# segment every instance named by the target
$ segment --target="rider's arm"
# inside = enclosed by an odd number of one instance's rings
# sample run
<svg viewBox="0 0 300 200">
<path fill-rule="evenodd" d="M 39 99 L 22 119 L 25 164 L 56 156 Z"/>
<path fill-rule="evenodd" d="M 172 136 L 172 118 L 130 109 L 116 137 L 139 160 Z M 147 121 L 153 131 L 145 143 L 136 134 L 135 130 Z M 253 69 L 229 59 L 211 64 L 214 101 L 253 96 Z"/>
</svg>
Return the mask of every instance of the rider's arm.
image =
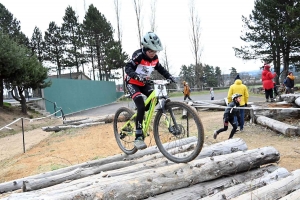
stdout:
<svg viewBox="0 0 300 200">
<path fill-rule="evenodd" d="M 156 66 L 155 67 L 156 70 L 167 79 L 169 79 L 171 76 L 171 74 L 158 62 Z"/>
<path fill-rule="evenodd" d="M 132 57 L 133 58 L 129 60 L 125 66 L 125 72 L 129 77 L 133 78 L 138 74 L 135 71 L 137 67 L 137 66 L 141 61 L 142 57 L 141 59 L 141 53 L 138 51 L 137 51 L 133 53 Z"/>
</svg>

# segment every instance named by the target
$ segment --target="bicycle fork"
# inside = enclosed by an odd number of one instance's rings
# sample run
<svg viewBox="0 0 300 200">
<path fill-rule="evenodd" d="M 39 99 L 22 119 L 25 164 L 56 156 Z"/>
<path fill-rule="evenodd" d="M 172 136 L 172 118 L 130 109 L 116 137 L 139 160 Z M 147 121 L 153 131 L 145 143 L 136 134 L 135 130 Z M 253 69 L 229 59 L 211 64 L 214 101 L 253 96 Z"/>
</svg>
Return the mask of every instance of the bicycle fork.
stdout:
<svg viewBox="0 0 300 200">
<path fill-rule="evenodd" d="M 170 117 L 168 117 L 166 113 L 167 113 L 167 109 L 166 111 L 165 106 L 167 102 L 170 99 L 166 99 L 168 100 L 163 101 L 161 105 L 162 107 L 163 113 L 161 114 L 163 114 L 166 127 L 168 127 L 169 132 L 176 136 L 176 135 L 180 135 L 181 134 L 181 130 L 178 125 L 173 111 L 172 109 L 169 109 Z M 172 126 L 171 119 L 173 123 L 173 124 Z"/>
</svg>

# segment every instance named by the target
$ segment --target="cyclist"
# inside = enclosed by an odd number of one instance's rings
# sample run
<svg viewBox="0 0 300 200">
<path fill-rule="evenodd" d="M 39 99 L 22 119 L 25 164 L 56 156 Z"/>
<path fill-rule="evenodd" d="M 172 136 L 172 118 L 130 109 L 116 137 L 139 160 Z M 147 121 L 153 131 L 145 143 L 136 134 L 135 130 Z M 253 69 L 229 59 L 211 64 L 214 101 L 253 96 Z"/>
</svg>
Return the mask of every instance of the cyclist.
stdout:
<svg viewBox="0 0 300 200">
<path fill-rule="evenodd" d="M 151 86 L 144 81 L 149 79 L 152 72 L 156 70 L 167 79 L 172 80 L 170 81 L 175 82 L 175 78 L 160 64 L 156 53 L 163 50 L 162 44 L 159 38 L 155 33 L 151 32 L 147 32 L 141 40 L 142 48 L 135 51 L 132 56 L 131 60 L 126 64 L 125 69 L 126 75 L 125 80 L 127 89 L 136 105 L 137 109 L 136 126 L 136 136 L 134 144 L 137 149 L 143 149 L 147 147 L 144 142 L 144 138 L 142 130 L 142 123 L 144 114 L 150 107 L 145 107 L 144 100 L 142 94 L 149 96 L 153 90 Z"/>
<path fill-rule="evenodd" d="M 214 131 L 214 136 L 213 134 L 214 139 L 216 139 L 218 134 L 222 132 L 227 131 L 228 127 L 228 121 L 232 126 L 233 128 L 230 135 L 228 139 L 232 139 L 233 136 L 237 131 L 238 124 L 240 124 L 240 113 L 239 109 L 234 109 L 237 107 L 239 107 L 239 104 L 241 100 L 241 94 L 236 93 L 232 95 L 232 102 L 230 103 L 229 104 L 225 110 L 223 119 L 224 121 L 224 128 L 222 128 L 216 131 Z"/>
</svg>

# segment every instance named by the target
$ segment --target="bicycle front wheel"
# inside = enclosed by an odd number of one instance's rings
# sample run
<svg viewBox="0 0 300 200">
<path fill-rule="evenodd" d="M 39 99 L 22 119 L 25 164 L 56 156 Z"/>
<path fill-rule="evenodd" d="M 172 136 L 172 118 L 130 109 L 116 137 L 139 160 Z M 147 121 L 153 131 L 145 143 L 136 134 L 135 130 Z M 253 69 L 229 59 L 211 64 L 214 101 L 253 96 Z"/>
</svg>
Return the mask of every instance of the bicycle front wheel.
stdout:
<svg viewBox="0 0 300 200">
<path fill-rule="evenodd" d="M 179 163 L 185 163 L 189 162 L 194 159 L 198 156 L 203 146 L 204 138 L 204 131 L 202 123 L 199 117 L 197 112 L 190 106 L 182 102 L 177 102 L 175 101 L 166 103 L 165 108 L 165 113 L 161 110 L 158 111 L 155 117 L 153 127 L 154 136 L 156 144 L 159 149 L 164 156 L 168 159 L 174 162 Z"/>
<path fill-rule="evenodd" d="M 134 113 L 133 111 L 125 107 L 122 107 L 117 110 L 115 114 L 113 123 L 114 131 L 114 135 L 118 145 L 121 150 L 126 154 L 134 154 L 137 150 L 138 149 L 134 146 L 135 134 L 135 118 L 131 119 Z"/>
</svg>

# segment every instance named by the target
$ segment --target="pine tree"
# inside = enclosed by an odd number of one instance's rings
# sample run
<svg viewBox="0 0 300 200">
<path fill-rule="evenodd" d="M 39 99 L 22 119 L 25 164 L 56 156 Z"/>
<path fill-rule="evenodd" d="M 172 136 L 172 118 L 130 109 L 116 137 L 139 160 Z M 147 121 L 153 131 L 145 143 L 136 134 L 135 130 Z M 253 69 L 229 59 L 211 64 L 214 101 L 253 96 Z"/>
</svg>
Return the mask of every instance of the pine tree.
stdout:
<svg viewBox="0 0 300 200">
<path fill-rule="evenodd" d="M 93 41 L 88 41 L 91 45 L 95 45 L 95 51 L 96 56 L 97 60 L 97 67 L 99 71 L 100 80 L 104 79 L 104 75 L 105 73 L 107 78 L 107 71 L 109 71 L 109 67 L 105 65 L 105 60 L 107 55 L 105 53 L 110 46 L 109 46 L 111 41 L 112 43 L 113 39 L 113 30 L 111 25 L 106 19 L 104 15 L 99 12 L 97 8 L 92 5 L 94 4 L 90 5 L 83 22 L 84 27 L 86 34 L 87 32 Z M 94 51 L 94 47 L 90 46 L 91 53 L 93 53 Z M 90 55 L 91 58 L 94 55 Z"/>
<path fill-rule="evenodd" d="M 57 66 L 57 72 L 59 77 L 61 74 L 61 70 L 65 68 L 63 61 L 64 57 L 63 58 L 65 51 L 65 43 L 62 36 L 61 32 L 61 28 L 57 26 L 55 22 L 49 22 L 49 27 L 45 33 L 44 39 L 45 45 L 45 61 L 48 61 Z"/>
<path fill-rule="evenodd" d="M 45 45 L 43 39 L 42 33 L 38 27 L 35 27 L 29 44 L 30 48 L 31 49 L 33 54 L 37 55 L 37 57 L 41 64 L 44 60 L 44 51 Z"/>
<path fill-rule="evenodd" d="M 194 65 L 191 64 L 190 66 L 183 65 L 181 66 L 179 76 L 181 81 L 185 81 L 189 83 L 190 87 L 195 87 L 196 83 L 194 79 L 195 76 Z"/>
<path fill-rule="evenodd" d="M 299 31 L 299 23 L 300 25 L 299 15 L 294 13 L 299 13 L 299 0 L 256 0 L 254 8 L 251 15 L 247 18 L 243 16 L 242 19 L 244 23 L 244 32 L 241 38 L 244 41 L 249 44 L 239 48 L 234 48 L 236 56 L 247 60 L 250 59 L 260 59 L 266 63 L 273 63 L 275 72 L 278 74 L 282 73 L 281 68 L 283 64 L 283 71 L 286 75 L 290 64 L 295 64 L 299 63 L 299 36 L 296 36 L 297 31 Z M 278 84 L 278 77 L 277 82 Z"/>
<path fill-rule="evenodd" d="M 0 44 L 4 55 L 1 56 L 3 56 L 0 65 L 0 105 L 2 108 L 3 104 L 3 92 L 4 90 L 3 83 L 6 78 L 10 76 L 10 72 L 11 74 L 15 69 L 14 67 L 18 65 L 13 65 L 13 61 L 6 60 L 10 57 L 14 57 L 15 59 L 14 55 L 9 55 L 9 52 L 15 52 L 17 48 L 13 43 L 10 49 L 9 47 L 10 41 L 11 39 L 21 45 L 23 41 L 26 45 L 26 36 L 23 34 L 21 32 L 20 22 L 15 18 L 13 16 L 0 2 L 0 26 L 1 40 Z M 7 63 L 5 62 L 9 62 L 11 64 L 6 65 Z M 18 62 L 16 59 L 14 62 Z M 6 49 L 7 51 L 4 50 Z"/>
<path fill-rule="evenodd" d="M 66 45 L 66 57 L 64 61 L 65 65 L 65 66 L 70 68 L 75 67 L 77 72 L 79 72 L 79 68 L 82 63 L 82 65 L 87 62 L 83 53 L 82 50 L 84 44 L 82 38 L 82 32 L 78 19 L 75 12 L 72 8 L 71 6 L 68 6 L 65 11 L 65 15 L 63 18 L 62 31 L 62 35 L 65 41 Z"/>
<path fill-rule="evenodd" d="M 128 58 L 128 56 L 122 49 L 120 42 L 112 41 L 108 44 L 108 45 L 106 49 L 105 54 L 106 55 L 104 61 L 105 66 L 107 66 L 105 71 L 106 77 L 106 81 L 108 81 L 111 77 L 113 73 L 116 73 L 116 70 L 121 69 L 125 66 L 126 63 L 125 62 Z M 114 77 L 114 79 L 119 79 L 122 77 Z"/>
<path fill-rule="evenodd" d="M 224 85 L 224 80 L 222 78 L 222 72 L 220 68 L 221 67 L 216 66 L 218 67 L 215 67 L 215 78 L 217 81 L 217 85 L 215 86 L 219 87 L 223 85 Z"/>
</svg>

